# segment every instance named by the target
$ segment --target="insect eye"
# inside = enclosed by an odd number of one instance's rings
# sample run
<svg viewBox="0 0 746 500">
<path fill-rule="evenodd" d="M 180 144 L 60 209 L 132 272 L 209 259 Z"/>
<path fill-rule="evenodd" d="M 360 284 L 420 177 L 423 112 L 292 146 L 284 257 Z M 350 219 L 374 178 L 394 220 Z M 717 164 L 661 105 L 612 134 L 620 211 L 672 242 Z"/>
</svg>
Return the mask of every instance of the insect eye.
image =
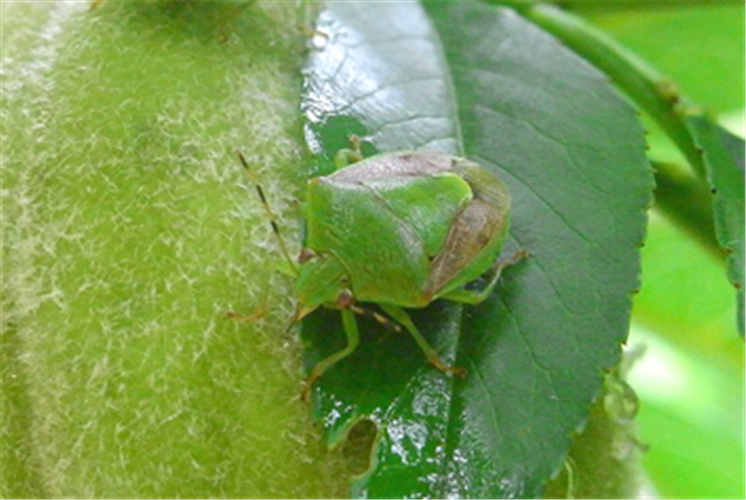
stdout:
<svg viewBox="0 0 746 500">
<path fill-rule="evenodd" d="M 338 296 L 335 302 L 336 305 L 343 308 L 347 308 L 354 303 L 354 298 L 350 290 L 344 289 Z"/>
<path fill-rule="evenodd" d="M 302 248 L 299 254 L 298 259 L 298 263 L 302 264 L 306 262 L 312 258 L 316 256 L 316 253 L 311 250 L 307 248 Z"/>
</svg>

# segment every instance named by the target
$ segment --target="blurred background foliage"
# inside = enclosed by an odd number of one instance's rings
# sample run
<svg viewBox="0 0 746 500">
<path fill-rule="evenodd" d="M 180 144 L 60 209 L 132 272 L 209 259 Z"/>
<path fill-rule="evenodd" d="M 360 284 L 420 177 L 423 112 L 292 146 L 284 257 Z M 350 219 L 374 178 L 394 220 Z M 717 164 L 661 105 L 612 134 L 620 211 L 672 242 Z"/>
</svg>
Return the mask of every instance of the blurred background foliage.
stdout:
<svg viewBox="0 0 746 500">
<path fill-rule="evenodd" d="M 642 290 L 635 300 L 630 347 L 645 351 L 633 366 L 629 380 L 640 398 L 638 428 L 640 441 L 649 446 L 643 459 L 653 487 L 659 496 L 685 498 L 744 497 L 744 345 L 736 330 L 734 293 L 719 259 L 692 239 L 689 234 L 653 210 L 643 257 Z M 564 6 L 590 20 L 677 83 L 682 93 L 714 114 L 722 125 L 742 138 L 744 134 L 744 3 L 739 1 L 695 2 L 577 2 L 569 2 Z M 651 155 L 654 159 L 685 164 L 672 145 L 645 116 Z"/>
</svg>

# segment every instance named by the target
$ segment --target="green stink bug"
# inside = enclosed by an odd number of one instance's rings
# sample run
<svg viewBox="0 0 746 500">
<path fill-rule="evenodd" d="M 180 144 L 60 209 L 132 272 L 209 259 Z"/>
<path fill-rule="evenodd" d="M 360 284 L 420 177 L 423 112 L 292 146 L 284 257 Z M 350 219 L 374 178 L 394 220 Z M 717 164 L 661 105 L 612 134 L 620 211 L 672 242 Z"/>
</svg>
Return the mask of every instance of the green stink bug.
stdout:
<svg viewBox="0 0 746 500">
<path fill-rule="evenodd" d="M 507 259 L 498 260 L 509 227 L 510 196 L 506 185 L 486 169 L 469 160 L 440 153 L 414 152 L 384 154 L 362 159 L 358 147 L 355 151 L 345 150 L 334 159 L 339 169 L 329 175 L 312 178 L 307 182 L 304 208 L 306 240 L 296 266 L 290 258 L 274 221 L 273 228 L 296 275 L 295 290 L 298 300 L 297 321 L 322 306 L 341 310 L 347 346 L 316 364 L 306 381 L 304 398 L 315 381 L 329 368 L 352 353 L 360 342 L 355 314 L 371 314 L 383 323 L 399 329 L 399 324 L 409 331 L 431 364 L 443 371 L 463 375 L 465 371 L 442 362 L 403 308 L 421 308 L 440 298 L 474 305 L 485 300 L 494 288 L 503 268 L 528 255 L 522 251 Z M 492 274 L 485 288 L 475 290 L 465 287 L 491 270 Z M 377 304 L 388 318 L 361 307 L 360 302 Z M 258 184 L 257 191 L 269 215 L 274 217 Z M 249 169 L 246 159 L 239 155 L 245 168 Z M 345 159 L 356 162 L 345 167 Z"/>
</svg>

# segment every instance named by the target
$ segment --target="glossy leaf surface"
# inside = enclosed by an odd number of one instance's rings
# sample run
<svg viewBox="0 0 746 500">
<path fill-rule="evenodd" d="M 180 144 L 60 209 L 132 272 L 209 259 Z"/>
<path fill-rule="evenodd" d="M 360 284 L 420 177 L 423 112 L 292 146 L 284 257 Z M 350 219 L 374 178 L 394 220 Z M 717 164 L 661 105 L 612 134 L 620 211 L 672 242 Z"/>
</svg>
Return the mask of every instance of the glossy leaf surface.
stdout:
<svg viewBox="0 0 746 500">
<path fill-rule="evenodd" d="M 429 367 L 411 338 L 362 320 L 363 345 L 350 357 L 329 371 L 313 389 L 314 409 L 330 444 L 338 443 L 357 420 L 368 417 L 380 427 L 371 470 L 354 482 L 353 495 L 372 497 L 536 497 L 550 476 L 559 469 L 574 432 L 584 425 L 590 404 L 599 389 L 603 372 L 619 360 L 619 346 L 626 336 L 633 290 L 638 287 L 638 248 L 642 241 L 652 185 L 641 132 L 634 111 L 620 99 L 604 77 L 556 41 L 511 11 L 478 2 L 330 3 L 319 19 L 319 32 L 306 69 L 304 110 L 308 118 L 306 138 L 317 159 L 310 174 L 329 171 L 329 159 L 353 132 L 366 138 L 367 154 L 400 150 L 436 150 L 476 160 L 507 182 L 513 194 L 513 224 L 505 253 L 527 249 L 532 258 L 506 270 L 495 294 L 478 307 L 463 307 L 442 301 L 412 313 L 415 322 L 445 359 L 469 370 L 466 379 L 453 379 Z M 303 323 L 308 367 L 345 344 L 338 313 L 324 310 Z"/>
</svg>

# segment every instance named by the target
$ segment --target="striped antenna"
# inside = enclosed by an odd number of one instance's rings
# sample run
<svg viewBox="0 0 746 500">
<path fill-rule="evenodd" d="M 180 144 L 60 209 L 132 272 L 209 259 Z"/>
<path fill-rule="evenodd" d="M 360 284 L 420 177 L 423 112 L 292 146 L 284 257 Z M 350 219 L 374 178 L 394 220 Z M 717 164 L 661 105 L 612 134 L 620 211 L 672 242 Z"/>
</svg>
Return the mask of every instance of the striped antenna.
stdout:
<svg viewBox="0 0 746 500">
<path fill-rule="evenodd" d="M 277 239 L 282 252 L 289 264 L 294 274 L 298 275 L 298 269 L 296 263 L 291 257 L 287 249 L 284 239 L 281 234 L 278 226 L 276 222 L 277 218 L 267 201 L 262 188 L 255 177 L 245 158 L 241 152 L 237 151 L 238 156 L 246 172 L 255 188 L 257 193 L 270 221 L 273 232 Z"/>
<path fill-rule="evenodd" d="M 363 307 L 361 307 L 355 304 L 353 304 L 347 307 L 352 312 L 361 316 L 370 317 L 374 319 L 385 327 L 393 331 L 397 332 L 401 332 L 401 327 L 396 323 L 390 319 L 383 315 L 376 312 Z"/>
</svg>

